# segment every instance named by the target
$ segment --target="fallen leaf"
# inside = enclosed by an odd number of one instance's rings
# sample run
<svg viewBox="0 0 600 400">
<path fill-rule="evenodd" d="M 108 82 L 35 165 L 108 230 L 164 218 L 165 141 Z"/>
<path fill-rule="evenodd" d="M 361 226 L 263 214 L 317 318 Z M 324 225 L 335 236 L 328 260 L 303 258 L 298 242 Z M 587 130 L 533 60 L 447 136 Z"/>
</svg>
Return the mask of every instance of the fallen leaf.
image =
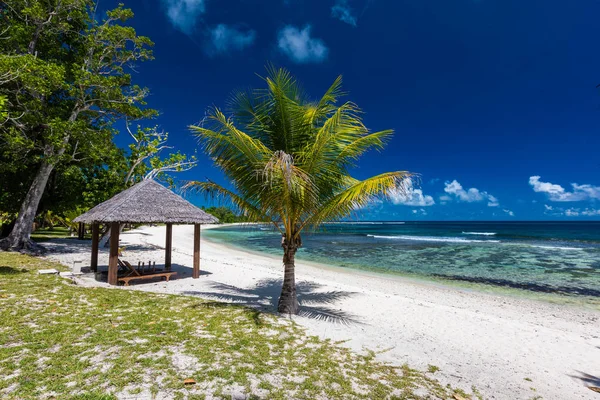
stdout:
<svg viewBox="0 0 600 400">
<path fill-rule="evenodd" d="M 196 381 L 194 379 L 190 378 L 184 380 L 184 385 L 191 385 L 196 384 Z"/>
<path fill-rule="evenodd" d="M 467 400 L 467 399 L 457 394 L 455 394 L 453 395 L 455 400 Z"/>
<path fill-rule="evenodd" d="M 600 387 L 596 387 L 590 386 L 587 388 L 595 392 L 600 393 Z"/>
</svg>

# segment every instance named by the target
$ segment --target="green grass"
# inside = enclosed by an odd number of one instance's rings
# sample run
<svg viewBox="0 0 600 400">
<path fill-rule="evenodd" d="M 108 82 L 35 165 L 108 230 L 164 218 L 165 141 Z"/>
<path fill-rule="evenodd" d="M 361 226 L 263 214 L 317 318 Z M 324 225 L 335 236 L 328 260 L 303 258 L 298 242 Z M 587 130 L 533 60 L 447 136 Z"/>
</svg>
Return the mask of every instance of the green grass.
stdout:
<svg viewBox="0 0 600 400">
<path fill-rule="evenodd" d="M 124 395 L 151 398 L 157 395 L 174 399 L 230 398 L 234 390 L 251 398 L 286 399 L 346 398 L 395 398 L 399 399 L 450 398 L 456 393 L 468 398 L 462 391 L 443 386 L 430 377 L 405 365 L 386 365 L 375 360 L 375 352 L 359 355 L 334 343 L 309 336 L 291 321 L 247 308 L 189 297 L 155 294 L 129 290 L 79 287 L 60 277 L 36 274 L 39 268 L 65 268 L 44 260 L 17 254 L 0 252 L 0 399 L 28 399 L 49 398 L 93 400 L 118 398 Z M 195 379 L 196 385 L 183 386 L 186 378 Z"/>
<path fill-rule="evenodd" d="M 51 239 L 64 238 L 72 238 L 68 228 L 62 227 L 55 227 L 53 228 L 42 228 L 37 230 L 31 234 L 31 239 L 37 242 L 42 242 L 47 241 Z M 76 236 L 72 237 L 76 239 Z M 85 237 L 89 236 L 89 234 Z"/>
<path fill-rule="evenodd" d="M 435 373 L 441 370 L 440 369 L 438 366 L 433 365 L 429 364 L 427 370 L 430 373 Z"/>
</svg>

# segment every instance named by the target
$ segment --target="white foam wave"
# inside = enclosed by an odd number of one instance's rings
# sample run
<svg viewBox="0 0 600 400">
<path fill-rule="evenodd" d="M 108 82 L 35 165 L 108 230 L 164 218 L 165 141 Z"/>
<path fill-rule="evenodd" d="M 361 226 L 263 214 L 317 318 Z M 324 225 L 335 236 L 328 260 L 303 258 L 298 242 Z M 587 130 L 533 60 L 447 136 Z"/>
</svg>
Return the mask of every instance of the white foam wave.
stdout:
<svg viewBox="0 0 600 400">
<path fill-rule="evenodd" d="M 366 236 L 380 239 L 403 240 L 423 241 L 428 242 L 437 242 L 460 243 L 499 243 L 499 240 L 478 240 L 468 239 L 457 237 L 441 237 L 419 236 L 409 236 L 403 235 L 395 236 L 373 235 L 370 234 Z"/>
<path fill-rule="evenodd" d="M 553 246 L 538 245 L 531 245 L 531 247 L 533 247 L 551 250 L 585 250 L 584 248 L 574 247 Z"/>
<path fill-rule="evenodd" d="M 327 222 L 323 224 L 326 225 L 334 224 L 353 225 L 401 225 L 405 224 L 405 222 L 397 221 L 393 222 L 375 221 L 339 221 L 335 222 Z"/>
<path fill-rule="evenodd" d="M 462 234 L 467 235 L 473 235 L 490 236 L 494 236 L 498 233 L 492 232 L 464 232 L 463 230 Z"/>
</svg>

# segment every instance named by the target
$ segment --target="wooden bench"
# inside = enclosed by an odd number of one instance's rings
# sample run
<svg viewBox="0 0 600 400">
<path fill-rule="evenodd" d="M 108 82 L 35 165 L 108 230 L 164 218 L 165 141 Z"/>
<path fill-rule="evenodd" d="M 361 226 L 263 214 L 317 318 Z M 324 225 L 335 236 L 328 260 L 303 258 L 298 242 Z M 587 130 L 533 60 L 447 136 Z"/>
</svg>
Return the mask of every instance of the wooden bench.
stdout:
<svg viewBox="0 0 600 400">
<path fill-rule="evenodd" d="M 129 286 L 129 282 L 132 280 L 141 279 L 151 279 L 157 277 L 165 278 L 166 282 L 168 282 L 171 277 L 177 275 L 177 272 L 162 272 L 160 273 L 155 273 L 138 275 L 134 275 L 123 277 L 118 278 L 118 282 L 123 282 L 125 286 Z"/>
</svg>

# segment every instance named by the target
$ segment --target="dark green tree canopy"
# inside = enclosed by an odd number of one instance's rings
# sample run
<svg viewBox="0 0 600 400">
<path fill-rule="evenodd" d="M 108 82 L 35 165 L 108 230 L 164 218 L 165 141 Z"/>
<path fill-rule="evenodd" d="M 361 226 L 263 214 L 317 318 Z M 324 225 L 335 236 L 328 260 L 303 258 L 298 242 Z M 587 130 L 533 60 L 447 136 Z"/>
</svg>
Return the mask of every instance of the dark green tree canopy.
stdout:
<svg viewBox="0 0 600 400">
<path fill-rule="evenodd" d="M 0 243 L 4 248 L 21 249 L 33 244 L 29 240 L 32 224 L 49 179 L 56 168 L 76 164 L 101 165 L 113 156 L 114 146 L 112 142 L 114 121 L 125 118 L 132 121 L 155 116 L 156 111 L 146 107 L 145 99 L 149 90 L 133 83 L 131 73 L 137 63 L 152 59 L 151 42 L 147 37 L 137 35 L 134 29 L 125 24 L 134 14 L 122 5 L 110 11 L 101 19 L 96 18 L 97 2 L 88 0 L 9 0 L 0 4 L 0 96 L 4 99 L 0 129 L 0 171 L 18 172 L 26 167 L 28 171 L 24 176 L 30 177 L 29 186 L 21 202 L 15 227 L 7 239 Z"/>
</svg>

